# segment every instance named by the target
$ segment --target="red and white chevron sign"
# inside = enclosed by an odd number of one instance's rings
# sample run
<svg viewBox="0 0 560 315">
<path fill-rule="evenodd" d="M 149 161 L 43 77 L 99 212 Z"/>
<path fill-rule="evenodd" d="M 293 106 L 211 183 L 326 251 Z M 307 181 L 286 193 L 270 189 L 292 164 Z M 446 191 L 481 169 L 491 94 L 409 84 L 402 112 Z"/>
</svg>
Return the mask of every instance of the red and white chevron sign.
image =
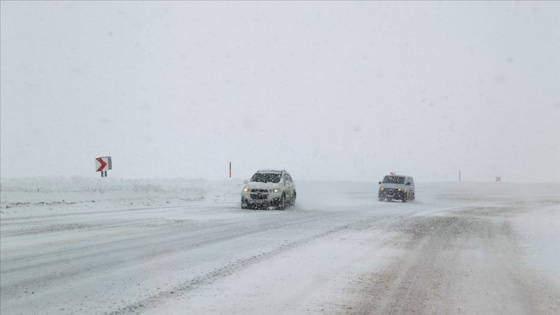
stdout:
<svg viewBox="0 0 560 315">
<path fill-rule="evenodd" d="M 109 170 L 111 169 L 111 157 L 99 157 L 95 159 L 96 161 L 96 171 L 99 172 Z"/>
</svg>

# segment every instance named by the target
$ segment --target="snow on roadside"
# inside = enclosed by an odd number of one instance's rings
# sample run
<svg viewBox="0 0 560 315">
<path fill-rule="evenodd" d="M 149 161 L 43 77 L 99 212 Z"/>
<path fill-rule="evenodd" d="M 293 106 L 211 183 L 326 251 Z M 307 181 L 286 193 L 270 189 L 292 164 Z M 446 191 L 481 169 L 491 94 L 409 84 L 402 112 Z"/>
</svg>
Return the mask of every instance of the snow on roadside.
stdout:
<svg viewBox="0 0 560 315">
<path fill-rule="evenodd" d="M 546 201 L 539 207 L 535 206 L 532 211 L 519 215 L 512 219 L 512 224 L 517 233 L 515 241 L 523 249 L 523 253 L 526 263 L 533 266 L 547 277 L 553 280 L 552 282 L 560 285 L 560 199 Z"/>
<path fill-rule="evenodd" d="M 18 214 L 23 214 L 31 208 L 36 215 L 42 211 L 49 212 L 55 211 L 60 212 L 66 209 L 86 209 L 91 208 L 100 209 L 113 209 L 137 207 L 149 207 L 178 206 L 196 201 L 228 201 L 238 197 L 242 184 L 241 180 L 213 181 L 198 179 L 121 179 L 109 178 L 97 179 L 81 177 L 64 178 L 26 178 L 20 179 L 2 178 L 0 188 L 0 210 L 3 215 Z"/>
<path fill-rule="evenodd" d="M 560 285 L 560 184 L 525 184 L 455 182 L 453 183 L 434 183 L 421 186 L 420 195 L 427 194 L 436 199 L 454 202 L 461 200 L 470 200 L 482 202 L 486 211 L 490 209 L 492 204 L 497 209 L 508 209 L 509 215 L 507 220 L 515 232 L 511 235 L 513 241 L 520 250 L 521 257 L 530 270 L 537 270 L 543 278 L 552 279 L 552 283 Z"/>
</svg>

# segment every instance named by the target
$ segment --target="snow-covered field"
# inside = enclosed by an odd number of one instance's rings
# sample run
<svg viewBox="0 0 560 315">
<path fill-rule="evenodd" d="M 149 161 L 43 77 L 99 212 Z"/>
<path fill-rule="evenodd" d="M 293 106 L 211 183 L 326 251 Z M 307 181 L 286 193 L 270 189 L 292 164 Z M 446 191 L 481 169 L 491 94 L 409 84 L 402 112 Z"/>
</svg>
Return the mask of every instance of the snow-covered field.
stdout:
<svg viewBox="0 0 560 315">
<path fill-rule="evenodd" d="M 71 178 L 1 179 L 1 219 L 0 314 L 206 314 L 560 314 L 560 185 L 521 185 L 502 183 L 429 183 L 416 185 L 416 203 L 377 202 L 377 184 L 350 182 L 296 182 L 299 197 L 296 205 L 285 210 L 241 210 L 239 203 L 242 180 L 215 181 L 178 179 L 160 180 L 122 180 L 109 178 Z"/>
</svg>

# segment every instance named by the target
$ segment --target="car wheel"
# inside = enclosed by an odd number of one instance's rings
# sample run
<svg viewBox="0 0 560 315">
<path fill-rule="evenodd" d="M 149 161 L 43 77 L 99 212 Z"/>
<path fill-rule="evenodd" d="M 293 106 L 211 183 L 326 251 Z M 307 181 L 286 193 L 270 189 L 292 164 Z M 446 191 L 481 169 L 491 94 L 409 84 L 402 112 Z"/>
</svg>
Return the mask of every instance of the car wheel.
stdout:
<svg viewBox="0 0 560 315">
<path fill-rule="evenodd" d="M 294 205 L 296 201 L 297 194 L 296 191 L 294 191 L 293 196 L 291 201 L 291 205 Z"/>
<path fill-rule="evenodd" d="M 286 207 L 286 198 L 285 194 L 282 194 L 281 198 L 278 205 L 278 209 L 280 210 L 284 210 Z"/>
<path fill-rule="evenodd" d="M 245 198 L 241 198 L 241 209 L 247 209 L 248 207 L 248 203 L 243 199 Z"/>
<path fill-rule="evenodd" d="M 401 199 L 403 203 L 406 203 L 408 199 L 408 193 L 407 193 L 403 195 L 402 199 Z"/>
</svg>

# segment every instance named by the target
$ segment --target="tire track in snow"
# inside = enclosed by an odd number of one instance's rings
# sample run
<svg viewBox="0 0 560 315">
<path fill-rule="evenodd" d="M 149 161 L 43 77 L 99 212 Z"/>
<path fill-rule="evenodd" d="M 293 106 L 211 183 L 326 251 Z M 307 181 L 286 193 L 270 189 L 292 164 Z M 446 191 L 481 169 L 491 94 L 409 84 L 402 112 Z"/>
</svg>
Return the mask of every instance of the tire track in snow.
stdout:
<svg viewBox="0 0 560 315">
<path fill-rule="evenodd" d="M 356 284 L 361 288 L 361 294 L 353 301 L 346 303 L 353 306 L 351 310 L 345 310 L 349 314 L 445 314 L 462 313 L 521 314 L 558 314 L 560 310 L 560 295 L 548 281 L 525 268 L 519 260 L 521 250 L 512 242 L 514 231 L 508 227 L 509 222 L 497 220 L 496 213 L 507 212 L 502 209 L 491 212 L 485 220 L 475 208 L 442 216 L 413 218 L 400 224 L 397 229 L 402 234 L 397 241 L 389 244 L 409 251 L 404 255 L 396 258 L 380 271 L 367 275 L 363 275 Z"/>
<path fill-rule="evenodd" d="M 339 232 L 349 228 L 350 223 L 307 238 L 281 245 L 273 250 L 228 264 L 205 275 L 194 278 L 179 285 L 170 290 L 165 291 L 133 304 L 120 308 L 113 312 L 107 313 L 111 315 L 125 314 L 131 312 L 138 312 L 145 308 L 150 308 L 155 306 L 161 299 L 176 298 L 204 285 L 209 285 L 215 281 L 234 274 L 236 272 L 247 268 L 262 261 L 272 258 L 292 249 L 305 245 L 319 239 Z"/>
<path fill-rule="evenodd" d="M 160 258 L 174 253 L 178 249 L 183 252 L 241 237 L 245 237 L 268 231 L 287 228 L 295 226 L 306 225 L 312 222 L 336 220 L 347 216 L 347 213 L 307 213 L 303 215 L 284 217 L 279 221 L 271 221 L 269 216 L 257 220 L 261 223 L 255 224 L 255 217 L 248 217 L 223 225 L 209 227 L 205 226 L 186 231 L 179 226 L 174 230 L 178 233 L 173 233 L 168 226 L 163 226 L 149 233 L 133 233 L 122 239 L 92 240 L 86 243 L 79 241 L 74 247 L 67 243 L 62 244 L 64 249 L 58 246 L 49 251 L 43 250 L 36 254 L 28 254 L 12 257 L 3 254 L 1 273 L 8 275 L 17 282 L 6 278 L 2 287 L 4 292 L 17 292 L 21 288 L 35 285 L 39 282 L 49 286 L 57 283 L 64 283 L 75 277 L 86 274 L 93 275 L 99 274 L 107 270 L 116 270 L 122 267 L 129 266 L 131 261 L 142 262 Z M 98 257 L 103 257 L 103 264 L 96 261 Z M 150 257 L 146 257 L 146 248 L 150 248 L 149 253 Z M 145 222 L 138 221 L 140 227 L 144 227 Z M 34 270 L 42 270 L 42 274 L 36 274 Z M 252 223 L 248 228 L 245 223 Z M 111 230 L 116 225 L 110 225 Z M 36 276 L 29 277 L 30 273 Z M 127 226 L 127 222 L 122 227 Z"/>
</svg>

